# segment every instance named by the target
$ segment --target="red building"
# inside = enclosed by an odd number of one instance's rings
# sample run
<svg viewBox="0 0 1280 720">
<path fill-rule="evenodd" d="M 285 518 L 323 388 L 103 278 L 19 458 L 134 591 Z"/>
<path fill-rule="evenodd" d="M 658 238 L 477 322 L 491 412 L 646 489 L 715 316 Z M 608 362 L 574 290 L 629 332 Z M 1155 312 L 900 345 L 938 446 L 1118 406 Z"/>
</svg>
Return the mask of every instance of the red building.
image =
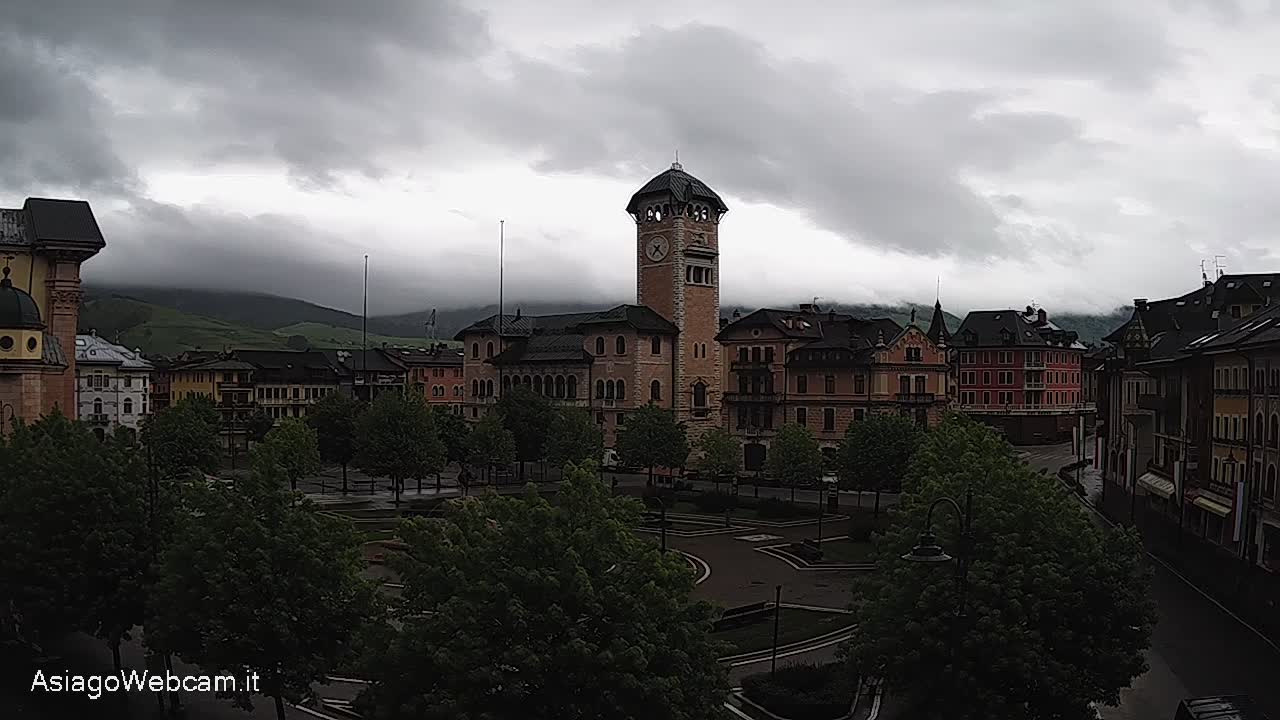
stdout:
<svg viewBox="0 0 1280 720">
<path fill-rule="evenodd" d="M 959 404 L 962 411 L 1003 431 L 1010 441 L 1021 444 L 1051 442 L 1071 437 L 1071 429 L 1086 415 L 1086 427 L 1091 426 L 1094 407 L 1084 398 L 1083 359 L 1087 350 L 1075 332 L 1065 330 L 1049 322 L 1046 311 L 1028 306 L 1023 312 L 1015 310 L 977 311 L 969 313 L 953 337 L 958 376 Z"/>
</svg>

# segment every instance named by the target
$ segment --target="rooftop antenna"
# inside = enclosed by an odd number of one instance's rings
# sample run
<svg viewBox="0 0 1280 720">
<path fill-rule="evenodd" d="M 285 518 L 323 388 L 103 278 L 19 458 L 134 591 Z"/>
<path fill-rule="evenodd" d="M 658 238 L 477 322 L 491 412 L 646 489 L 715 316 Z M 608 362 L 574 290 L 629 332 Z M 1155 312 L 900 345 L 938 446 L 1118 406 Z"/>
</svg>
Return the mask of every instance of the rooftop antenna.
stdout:
<svg viewBox="0 0 1280 720">
<path fill-rule="evenodd" d="M 940 274 L 937 278 L 937 283 L 935 301 L 936 303 L 940 303 Z"/>
<path fill-rule="evenodd" d="M 424 329 L 431 346 L 434 347 L 436 343 L 436 335 L 437 313 L 435 308 L 433 308 L 430 313 L 428 320 L 424 324 Z"/>
<path fill-rule="evenodd" d="M 672 169 L 677 170 L 681 170 L 682 166 L 679 160 L 679 154 L 677 148 L 674 152 L 674 161 L 672 165 Z"/>
<path fill-rule="evenodd" d="M 504 258 L 505 236 L 505 220 L 500 220 L 499 270 L 499 307 L 497 332 L 498 336 L 499 354 L 503 353 L 504 298 L 503 294 L 504 284 Z M 502 397 L 501 378 L 500 376 L 498 384 L 498 396 Z M 501 368 L 499 370 L 501 376 Z"/>
<path fill-rule="evenodd" d="M 1219 263 L 1219 260 L 1225 260 L 1227 256 L 1219 255 L 1215 255 L 1214 257 L 1215 277 L 1222 277 L 1224 273 L 1224 265 Z"/>
<path fill-rule="evenodd" d="M 1206 285 L 1210 284 L 1208 279 L 1206 270 L 1205 265 L 1205 261 L 1202 259 L 1200 262 L 1200 266 L 1202 277 L 1202 282 Z"/>
</svg>

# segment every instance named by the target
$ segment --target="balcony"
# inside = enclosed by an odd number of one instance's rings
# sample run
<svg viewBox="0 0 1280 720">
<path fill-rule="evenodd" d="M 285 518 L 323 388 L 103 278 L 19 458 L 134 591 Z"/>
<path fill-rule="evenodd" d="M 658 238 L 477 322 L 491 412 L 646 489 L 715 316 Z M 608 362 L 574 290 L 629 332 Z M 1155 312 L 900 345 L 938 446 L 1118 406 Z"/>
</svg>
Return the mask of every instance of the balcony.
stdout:
<svg viewBox="0 0 1280 720">
<path fill-rule="evenodd" d="M 733 360 L 730 364 L 731 371 L 766 371 L 772 369 L 772 363 L 768 361 L 758 360 L 742 360 Z"/>
<path fill-rule="evenodd" d="M 102 413 L 98 413 L 96 414 L 90 414 L 86 416 L 86 422 L 93 424 L 107 424 L 111 421 L 109 415 Z"/>
<path fill-rule="evenodd" d="M 996 404 L 968 404 L 960 406 L 961 412 L 981 414 L 1028 415 L 1072 415 L 1095 412 L 1095 405 L 1091 403 L 1084 403 L 1071 405 L 1022 405 L 1010 404 L 1006 405 Z"/>
<path fill-rule="evenodd" d="M 223 398 L 223 400 L 215 405 L 220 409 L 233 409 L 252 408 L 257 406 L 256 401 L 250 400 L 240 400 L 228 398 Z"/>
<path fill-rule="evenodd" d="M 748 393 L 734 392 L 724 393 L 724 401 L 734 403 L 775 403 L 779 401 L 779 394 L 775 392 Z"/>
<path fill-rule="evenodd" d="M 1046 384 L 1042 381 L 1024 381 L 1024 390 L 1045 390 Z"/>
<path fill-rule="evenodd" d="M 935 401 L 936 397 L 934 393 L 904 393 L 900 392 L 894 395 L 897 402 L 911 404 L 931 404 Z"/>
<path fill-rule="evenodd" d="M 1027 358 L 1024 362 L 1024 368 L 1031 369 L 1045 369 L 1045 364 L 1043 359 L 1036 360 L 1036 359 Z"/>
<path fill-rule="evenodd" d="M 221 381 L 217 383 L 217 387 L 222 390 L 229 390 L 242 389 L 247 390 L 252 389 L 255 387 L 254 383 L 247 381 Z"/>
</svg>

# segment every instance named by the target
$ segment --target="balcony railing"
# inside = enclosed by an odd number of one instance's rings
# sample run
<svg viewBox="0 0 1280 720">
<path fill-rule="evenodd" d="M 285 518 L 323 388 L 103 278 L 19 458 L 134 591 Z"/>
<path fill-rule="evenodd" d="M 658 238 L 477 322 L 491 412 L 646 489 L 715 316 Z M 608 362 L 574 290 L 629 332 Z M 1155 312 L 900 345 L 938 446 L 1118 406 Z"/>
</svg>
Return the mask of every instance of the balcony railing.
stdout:
<svg viewBox="0 0 1280 720">
<path fill-rule="evenodd" d="M 961 405 L 960 408 L 963 412 L 974 413 L 1034 415 L 1076 414 L 1086 412 L 1092 412 L 1096 410 L 1094 404 L 1088 403 L 1084 404 L 1058 405 L 978 404 L 971 404 Z"/>
<path fill-rule="evenodd" d="M 97 414 L 91 414 L 87 415 L 87 422 L 92 423 L 109 423 L 110 421 L 109 415 L 102 413 Z"/>
<path fill-rule="evenodd" d="M 1031 359 L 1029 358 L 1024 361 L 1024 368 L 1035 369 L 1041 369 L 1045 368 L 1045 364 L 1043 359 L 1037 360 Z"/>
<path fill-rule="evenodd" d="M 1045 390 L 1046 384 L 1042 381 L 1024 381 L 1024 390 Z"/>
<path fill-rule="evenodd" d="M 724 400 L 728 402 L 749 403 L 774 403 L 779 401 L 779 394 L 775 392 L 747 393 L 736 392 L 724 393 Z"/>
<path fill-rule="evenodd" d="M 760 360 L 733 360 L 730 364 L 731 370 L 736 371 L 764 370 L 768 370 L 772 368 L 772 362 Z"/>
<path fill-rule="evenodd" d="M 221 381 L 217 383 L 218 389 L 251 389 L 255 387 L 254 383 L 247 381 Z"/>
<path fill-rule="evenodd" d="M 895 395 L 895 400 L 902 403 L 921 404 L 930 404 L 934 402 L 936 397 L 934 393 L 904 393 L 900 392 Z"/>
</svg>

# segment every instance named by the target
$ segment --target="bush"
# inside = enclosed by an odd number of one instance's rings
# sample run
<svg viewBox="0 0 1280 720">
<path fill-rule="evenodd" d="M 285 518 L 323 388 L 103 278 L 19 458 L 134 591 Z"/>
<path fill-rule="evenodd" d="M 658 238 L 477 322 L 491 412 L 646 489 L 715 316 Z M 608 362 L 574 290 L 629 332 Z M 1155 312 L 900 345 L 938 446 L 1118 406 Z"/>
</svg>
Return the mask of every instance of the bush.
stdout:
<svg viewBox="0 0 1280 720">
<path fill-rule="evenodd" d="M 873 533 L 879 529 L 878 524 L 873 517 L 859 513 L 852 516 L 850 523 L 850 528 L 848 536 L 853 542 L 869 542 Z"/>
<path fill-rule="evenodd" d="M 771 676 L 767 672 L 745 677 L 742 682 L 742 694 L 753 702 L 780 716 L 797 720 L 829 720 L 843 716 L 849 711 L 853 699 L 854 681 L 848 665 L 842 663 L 822 664 L 794 664 L 781 667 Z"/>
<path fill-rule="evenodd" d="M 708 513 L 722 513 L 729 509 L 737 508 L 737 498 L 727 493 L 711 492 L 703 492 L 694 497 L 694 503 L 700 511 Z"/>
<path fill-rule="evenodd" d="M 791 502 L 776 498 L 761 498 L 756 507 L 757 514 L 760 518 L 767 519 L 772 519 L 793 518 L 800 514 L 797 506 Z"/>
</svg>

